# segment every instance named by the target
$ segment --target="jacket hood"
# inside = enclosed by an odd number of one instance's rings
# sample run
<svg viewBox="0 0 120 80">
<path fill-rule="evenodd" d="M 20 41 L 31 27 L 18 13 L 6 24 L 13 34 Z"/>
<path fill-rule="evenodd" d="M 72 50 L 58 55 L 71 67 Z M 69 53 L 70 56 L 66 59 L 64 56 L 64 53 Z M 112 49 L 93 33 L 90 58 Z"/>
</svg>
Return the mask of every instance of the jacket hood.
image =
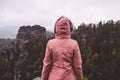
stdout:
<svg viewBox="0 0 120 80">
<path fill-rule="evenodd" d="M 64 16 L 61 17 L 56 21 L 54 31 L 55 29 L 55 38 L 62 39 L 67 39 L 71 38 L 71 34 L 73 27 L 72 22 L 66 17 L 62 17 Z"/>
</svg>

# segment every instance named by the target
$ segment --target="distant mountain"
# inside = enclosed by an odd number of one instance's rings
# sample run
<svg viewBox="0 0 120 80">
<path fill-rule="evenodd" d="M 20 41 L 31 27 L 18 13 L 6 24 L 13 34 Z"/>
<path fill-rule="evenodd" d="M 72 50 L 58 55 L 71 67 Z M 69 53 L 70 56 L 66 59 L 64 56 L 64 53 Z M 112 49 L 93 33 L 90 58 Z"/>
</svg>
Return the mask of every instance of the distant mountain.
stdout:
<svg viewBox="0 0 120 80">
<path fill-rule="evenodd" d="M 50 31 L 46 31 L 46 37 L 49 38 L 53 38 L 54 37 L 54 33 Z"/>
<path fill-rule="evenodd" d="M 0 38 L 10 38 L 15 39 L 16 38 L 17 30 L 18 32 L 18 27 L 16 26 L 5 26 L 1 27 L 0 25 Z"/>
<path fill-rule="evenodd" d="M 15 39 L 16 38 L 16 34 L 15 33 L 11 34 L 10 32 L 7 33 L 6 31 L 2 33 L 0 31 L 0 38 L 8 38 Z"/>
</svg>

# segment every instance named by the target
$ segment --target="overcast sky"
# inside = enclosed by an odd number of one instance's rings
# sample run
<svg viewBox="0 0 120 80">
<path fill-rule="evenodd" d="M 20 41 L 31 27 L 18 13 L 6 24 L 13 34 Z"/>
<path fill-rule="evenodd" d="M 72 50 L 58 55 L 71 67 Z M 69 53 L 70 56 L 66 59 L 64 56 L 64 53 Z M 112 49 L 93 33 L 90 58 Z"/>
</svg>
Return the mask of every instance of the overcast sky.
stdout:
<svg viewBox="0 0 120 80">
<path fill-rule="evenodd" d="M 16 35 L 19 28 L 19 26 L 26 25 L 33 25 L 37 24 L 47 28 L 47 30 L 53 31 L 54 24 L 57 18 L 63 15 L 69 18 L 70 18 L 74 25 L 75 26 L 77 26 L 84 22 L 87 23 L 97 23 L 100 21 L 105 21 L 113 19 L 114 21 L 119 20 L 120 20 L 120 0 L 0 0 L 0 38 L 3 37 L 9 37 L 14 36 L 15 33 Z"/>
</svg>

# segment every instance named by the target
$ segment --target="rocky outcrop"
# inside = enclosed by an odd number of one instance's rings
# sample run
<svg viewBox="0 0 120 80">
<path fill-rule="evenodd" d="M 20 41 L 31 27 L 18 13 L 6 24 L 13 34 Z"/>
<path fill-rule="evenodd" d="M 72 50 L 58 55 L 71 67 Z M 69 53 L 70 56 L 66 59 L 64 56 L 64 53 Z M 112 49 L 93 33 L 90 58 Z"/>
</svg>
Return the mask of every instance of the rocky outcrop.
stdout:
<svg viewBox="0 0 120 80">
<path fill-rule="evenodd" d="M 31 26 L 27 25 L 29 26 L 21 26 L 19 30 L 18 29 L 17 39 L 20 39 L 26 41 L 24 40 L 29 40 L 37 37 L 35 36 L 38 36 L 39 37 L 44 34 L 45 36 L 46 29 L 45 28 L 38 25 Z"/>
<path fill-rule="evenodd" d="M 30 26 L 28 25 L 28 26 L 22 26 L 19 28 L 17 36 L 16 36 L 16 47 L 17 47 L 17 49 L 19 49 L 19 50 L 17 50 L 18 52 L 17 53 L 19 55 L 19 52 L 20 52 L 20 54 L 22 53 L 20 51 L 23 51 L 24 48 L 24 44 L 25 44 L 31 40 L 37 38 L 43 37 L 43 36 L 46 37 L 46 29 L 43 27 L 40 26 L 40 25 L 34 25 L 34 26 Z M 19 51 L 19 50 L 21 50 Z"/>
<path fill-rule="evenodd" d="M 34 75 L 39 76 L 40 76 L 40 71 L 42 67 L 40 61 L 42 59 L 40 55 L 42 55 L 44 50 L 43 51 L 39 49 L 44 47 L 44 43 L 43 42 L 45 41 L 46 37 L 46 30 L 45 28 L 38 25 L 33 25 L 35 26 L 24 26 L 20 27 L 20 30 L 19 28 L 18 33 L 16 39 L 16 54 L 18 58 L 17 59 L 15 66 L 15 71 L 14 80 L 31 80 L 36 76 Z"/>
<path fill-rule="evenodd" d="M 42 63 L 45 51 L 45 48 L 47 40 L 51 38 L 50 36 L 52 36 L 53 38 L 54 34 L 53 33 L 46 31 L 46 29 L 45 28 L 40 26 L 41 25 L 36 25 L 32 26 L 21 26 L 18 31 L 18 34 L 16 35 L 16 39 L 0 39 L 0 74 L 2 73 L 1 77 L 0 75 L 0 80 L 32 80 L 36 77 L 39 77 L 41 74 L 42 67 Z M 8 71 L 5 71 L 6 70 Z"/>
</svg>

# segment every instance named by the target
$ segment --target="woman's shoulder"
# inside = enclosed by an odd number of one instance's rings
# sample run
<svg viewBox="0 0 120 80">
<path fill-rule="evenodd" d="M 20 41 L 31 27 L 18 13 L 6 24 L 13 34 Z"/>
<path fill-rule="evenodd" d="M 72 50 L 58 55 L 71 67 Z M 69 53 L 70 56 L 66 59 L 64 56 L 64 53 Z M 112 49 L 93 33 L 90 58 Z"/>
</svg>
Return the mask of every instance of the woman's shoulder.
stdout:
<svg viewBox="0 0 120 80">
<path fill-rule="evenodd" d="M 48 43 L 52 43 L 56 41 L 56 39 L 51 39 L 48 41 Z"/>
<path fill-rule="evenodd" d="M 62 41 L 63 40 L 55 39 L 50 39 L 48 42 L 48 44 L 54 44 L 55 42 L 55 44 L 60 42 L 64 42 L 64 40 Z M 77 44 L 77 41 L 73 39 L 68 39 L 66 40 L 65 41 L 67 41 L 68 43 Z"/>
<path fill-rule="evenodd" d="M 56 39 L 51 39 L 47 42 L 48 46 L 50 43 L 50 45 L 55 43 L 56 41 Z"/>
</svg>

